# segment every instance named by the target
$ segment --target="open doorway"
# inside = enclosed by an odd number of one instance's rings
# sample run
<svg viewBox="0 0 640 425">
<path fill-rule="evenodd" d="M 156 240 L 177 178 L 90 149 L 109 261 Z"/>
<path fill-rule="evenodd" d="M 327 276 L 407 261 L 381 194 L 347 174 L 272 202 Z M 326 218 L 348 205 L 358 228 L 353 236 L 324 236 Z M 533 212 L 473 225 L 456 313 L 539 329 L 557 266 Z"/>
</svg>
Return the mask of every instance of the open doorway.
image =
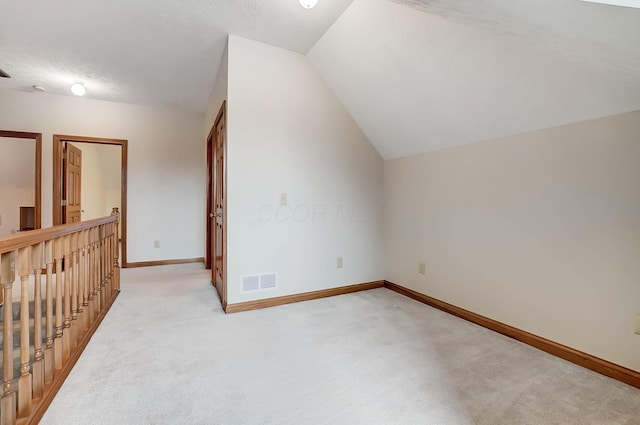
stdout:
<svg viewBox="0 0 640 425">
<path fill-rule="evenodd" d="M 226 309 L 227 301 L 226 260 L 226 249 L 227 243 L 226 236 L 227 220 L 226 213 L 227 209 L 226 200 L 226 102 L 223 102 L 214 124 L 207 138 L 208 181 L 207 202 L 207 227 L 206 266 L 212 270 L 212 283 L 216 288 L 220 298 L 223 309 Z"/>
<path fill-rule="evenodd" d="M 53 135 L 53 225 L 89 220 L 109 215 L 112 207 L 119 207 L 120 213 L 121 259 L 123 268 L 128 267 L 127 254 L 127 140 L 75 136 Z"/>
<path fill-rule="evenodd" d="M 42 137 L 41 133 L 24 132 L 0 130 L 0 237 L 6 237 L 17 232 L 37 229 L 41 229 L 41 173 Z"/>
</svg>

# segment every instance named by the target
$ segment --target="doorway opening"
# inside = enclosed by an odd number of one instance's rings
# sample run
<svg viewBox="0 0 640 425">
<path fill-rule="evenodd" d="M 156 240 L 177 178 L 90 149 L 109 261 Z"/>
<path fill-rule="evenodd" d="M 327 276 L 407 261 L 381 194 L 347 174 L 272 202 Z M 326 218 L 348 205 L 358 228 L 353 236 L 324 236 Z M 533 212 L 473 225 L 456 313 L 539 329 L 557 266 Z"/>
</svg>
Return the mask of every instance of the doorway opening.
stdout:
<svg viewBox="0 0 640 425">
<path fill-rule="evenodd" d="M 223 309 L 226 310 L 227 300 L 226 259 L 227 235 L 226 170 L 226 100 L 222 105 L 207 139 L 208 185 L 207 195 L 206 244 L 206 266 L 211 269 L 212 276 L 211 280 L 219 295 Z"/>
<path fill-rule="evenodd" d="M 3 146 L 2 159 L 10 161 L 12 166 L 8 164 L 1 164 L 3 172 L 10 172 L 11 176 L 4 176 L 0 179 L 3 184 L 11 181 L 10 187 L 0 187 L 0 190 L 14 191 L 11 193 L 3 193 L 2 200 L 15 201 L 21 205 L 3 205 L 0 212 L 0 226 L 8 228 L 8 232 L 0 232 L 1 237 L 9 236 L 15 231 L 21 231 L 37 229 L 41 229 L 41 186 L 42 164 L 42 134 L 40 133 L 0 130 L 0 136 Z M 21 169 L 21 163 L 33 163 L 35 157 L 34 171 L 30 170 L 31 175 L 27 176 L 23 179 L 15 176 L 11 169 L 16 165 Z M 22 141 L 34 143 L 34 147 L 17 145 Z M 15 196 L 18 189 L 25 196 Z M 14 177 L 25 182 L 12 181 Z M 19 160 L 13 154 L 22 156 Z M 13 138 L 17 143 L 11 143 Z M 18 169 L 16 173 L 22 171 Z M 3 143 L 8 141 L 10 144 Z"/>
<path fill-rule="evenodd" d="M 108 156 L 113 154 L 111 147 L 119 148 L 120 152 L 116 152 L 115 161 L 119 163 L 119 174 L 112 178 L 108 178 L 108 171 L 96 181 L 103 180 L 106 186 L 101 187 L 102 201 L 114 204 L 108 206 L 109 209 L 119 203 L 120 211 L 121 258 L 122 268 L 128 268 L 127 255 L 127 176 L 128 140 L 75 136 L 53 135 L 53 225 L 69 223 L 82 220 L 88 220 L 109 214 L 104 207 L 91 203 L 84 207 L 82 203 L 82 164 L 86 165 L 85 169 L 96 171 L 96 164 L 87 164 L 86 160 Z M 112 182 L 119 180 L 119 190 L 115 191 Z M 100 146 L 109 148 L 100 150 Z M 86 197 L 89 192 L 84 191 Z M 119 192 L 119 196 L 113 194 Z"/>
</svg>

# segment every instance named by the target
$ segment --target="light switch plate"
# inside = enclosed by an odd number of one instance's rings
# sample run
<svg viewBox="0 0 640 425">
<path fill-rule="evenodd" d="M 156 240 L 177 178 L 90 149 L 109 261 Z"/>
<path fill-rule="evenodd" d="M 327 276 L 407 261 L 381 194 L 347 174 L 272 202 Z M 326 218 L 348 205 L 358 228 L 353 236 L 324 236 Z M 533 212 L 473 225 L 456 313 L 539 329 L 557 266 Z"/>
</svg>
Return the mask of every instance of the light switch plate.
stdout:
<svg viewBox="0 0 640 425">
<path fill-rule="evenodd" d="M 288 201 L 287 200 L 287 194 L 285 193 L 281 193 L 280 196 L 280 206 L 286 206 Z"/>
<path fill-rule="evenodd" d="M 424 262 L 420 262 L 419 265 L 418 270 L 419 274 L 421 274 L 425 275 L 426 273 L 426 263 Z"/>
<path fill-rule="evenodd" d="M 343 268 L 343 258 L 341 257 L 337 257 L 336 267 L 340 269 Z"/>
</svg>

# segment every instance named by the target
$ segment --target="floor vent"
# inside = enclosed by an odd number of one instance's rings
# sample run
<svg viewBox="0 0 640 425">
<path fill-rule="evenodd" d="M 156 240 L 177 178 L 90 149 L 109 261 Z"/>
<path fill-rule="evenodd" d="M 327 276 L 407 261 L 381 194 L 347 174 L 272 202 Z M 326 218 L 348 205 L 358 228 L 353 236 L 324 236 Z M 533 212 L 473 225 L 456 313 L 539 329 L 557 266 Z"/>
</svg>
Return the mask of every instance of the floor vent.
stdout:
<svg viewBox="0 0 640 425">
<path fill-rule="evenodd" d="M 267 273 L 269 274 L 255 275 L 246 275 L 241 277 L 242 292 L 249 292 L 261 290 L 273 289 L 277 287 L 277 273 Z"/>
</svg>

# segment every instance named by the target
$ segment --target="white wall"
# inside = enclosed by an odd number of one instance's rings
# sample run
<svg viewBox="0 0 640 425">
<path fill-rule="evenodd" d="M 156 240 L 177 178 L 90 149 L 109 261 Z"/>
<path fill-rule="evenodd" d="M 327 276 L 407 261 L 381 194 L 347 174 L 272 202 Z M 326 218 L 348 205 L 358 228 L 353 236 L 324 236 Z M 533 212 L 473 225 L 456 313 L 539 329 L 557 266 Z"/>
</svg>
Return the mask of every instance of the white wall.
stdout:
<svg viewBox="0 0 640 425">
<path fill-rule="evenodd" d="M 128 191 L 128 262 L 200 257 L 204 254 L 204 225 L 206 146 L 202 136 L 203 114 L 174 109 L 134 105 L 55 95 L 14 91 L 0 91 L 0 129 L 43 132 L 43 228 L 52 224 L 52 134 L 121 138 L 129 140 Z M 154 249 L 154 240 L 161 241 L 161 248 Z"/>
<path fill-rule="evenodd" d="M 228 303 L 234 303 L 383 279 L 381 224 L 383 171 L 381 158 L 326 84 L 303 55 L 232 35 L 229 39 L 228 58 L 228 144 L 227 148 L 228 230 Z M 279 289 L 261 293 L 241 293 L 240 276 L 266 272 L 278 272 Z M 288 207 L 278 208 L 280 193 L 288 194 Z M 344 257 L 344 269 L 336 269 L 337 256 Z"/>
<path fill-rule="evenodd" d="M 83 221 L 94 219 L 110 215 L 113 207 L 120 207 L 120 191 L 121 150 L 121 146 L 89 143 L 73 143 L 73 145 L 82 151 L 81 207 L 83 211 L 81 215 Z"/>
<path fill-rule="evenodd" d="M 216 119 L 222 104 L 227 99 L 228 95 L 227 91 L 228 85 L 228 39 L 223 52 L 220 66 L 216 76 L 205 117 L 204 124 L 204 136 L 206 140 Z"/>
<path fill-rule="evenodd" d="M 640 336 L 633 334 L 634 314 L 640 311 L 640 111 L 571 125 L 393 160 L 385 161 L 385 201 L 384 224 L 387 279 L 431 296 L 635 370 L 640 371 Z M 426 276 L 417 274 L 419 261 L 426 261 Z"/>
<path fill-rule="evenodd" d="M 8 236 L 20 229 L 20 206 L 35 206 L 35 140 L 19 139 L 0 137 L 0 237 Z"/>
<path fill-rule="evenodd" d="M 20 229 L 20 207 L 25 206 L 34 206 L 35 196 L 35 190 L 32 188 L 14 188 L 0 187 L 0 238 L 12 235 Z"/>
</svg>

